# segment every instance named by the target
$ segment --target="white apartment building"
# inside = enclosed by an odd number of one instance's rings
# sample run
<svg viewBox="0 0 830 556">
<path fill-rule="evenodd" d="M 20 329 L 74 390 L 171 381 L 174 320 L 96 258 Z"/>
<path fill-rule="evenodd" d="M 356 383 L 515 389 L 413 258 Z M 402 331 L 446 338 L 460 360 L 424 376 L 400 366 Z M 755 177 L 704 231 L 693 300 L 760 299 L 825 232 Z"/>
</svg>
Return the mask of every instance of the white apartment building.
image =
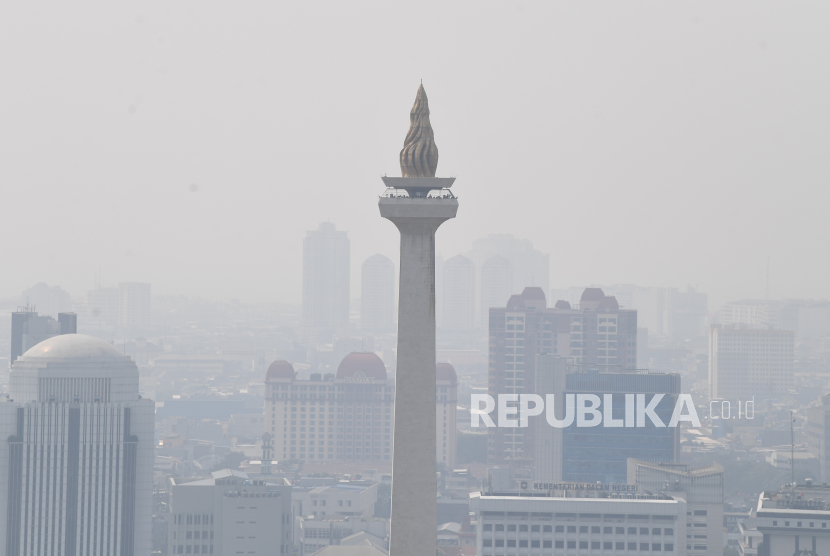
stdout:
<svg viewBox="0 0 830 556">
<path fill-rule="evenodd" d="M 686 544 L 687 556 L 722 556 L 724 541 L 723 512 L 724 488 L 724 468 L 716 463 L 706 467 L 692 468 L 684 464 L 653 463 L 634 459 L 628 459 L 628 484 L 638 486 L 638 492 L 663 493 L 686 500 L 687 504 L 686 529 Z"/>
<path fill-rule="evenodd" d="M 262 479 L 252 480 L 243 472 L 225 469 L 211 473 L 211 478 L 169 478 L 169 506 L 167 555 L 200 554 L 249 554 L 260 555 L 291 554 L 293 544 L 292 527 L 291 486 L 284 480 L 269 481 Z"/>
<path fill-rule="evenodd" d="M 579 494 L 589 495 L 590 491 L 566 491 L 570 496 L 549 496 L 543 491 L 499 495 L 471 494 L 471 509 L 477 519 L 477 555 L 482 556 L 533 556 L 589 556 L 644 555 L 686 556 L 686 500 L 667 496 L 641 496 L 637 499 L 630 493 L 603 492 L 594 494 L 609 497 L 570 497 Z M 595 485 L 581 485 L 587 489 Z M 569 483 L 576 488 L 579 483 Z"/>
<path fill-rule="evenodd" d="M 743 325 L 713 325 L 710 329 L 709 353 L 710 393 L 711 399 L 734 400 L 748 401 L 754 396 L 759 399 L 778 396 L 794 387 L 794 336 L 792 331 L 768 329 L 750 329 Z"/>
<path fill-rule="evenodd" d="M 79 334 L 66 334 L 50 338 L 32 347 L 16 360 L 10 371 L 10 395 L 0 403 L 0 478 L 0 552 L 8 556 L 31 555 L 80 556 L 90 554 L 128 556 L 149 554 L 151 549 L 152 498 L 154 453 L 154 401 L 140 398 L 138 391 L 139 376 L 135 363 L 103 340 Z"/>
</svg>

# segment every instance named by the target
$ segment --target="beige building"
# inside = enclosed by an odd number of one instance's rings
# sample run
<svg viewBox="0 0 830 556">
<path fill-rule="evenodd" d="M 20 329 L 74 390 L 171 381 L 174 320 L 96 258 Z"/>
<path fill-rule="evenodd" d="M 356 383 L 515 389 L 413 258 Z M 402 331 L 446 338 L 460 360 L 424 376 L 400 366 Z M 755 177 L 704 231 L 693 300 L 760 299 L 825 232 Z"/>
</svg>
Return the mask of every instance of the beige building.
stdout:
<svg viewBox="0 0 830 556">
<path fill-rule="evenodd" d="M 273 361 L 265 375 L 265 430 L 273 436 L 274 460 L 296 459 L 310 462 L 391 464 L 391 454 L 394 414 L 394 380 L 387 378 L 385 365 L 376 354 L 355 352 L 345 357 L 334 375 L 311 374 L 311 380 L 298 380 L 292 365 L 286 361 Z M 453 467 L 456 456 L 457 379 L 455 371 L 450 364 L 442 363 L 436 367 L 436 461 Z"/>
<path fill-rule="evenodd" d="M 167 554 L 258 554 L 262 555 L 291 554 L 293 544 L 292 527 L 291 486 L 283 480 L 252 480 L 243 472 L 226 469 L 212 473 L 210 478 L 193 479 L 169 478 L 169 509 Z"/>
<path fill-rule="evenodd" d="M 684 464 L 666 464 L 654 463 L 633 459 L 628 459 L 628 484 L 637 486 L 640 493 L 664 493 L 673 497 L 685 499 L 687 503 L 686 532 L 686 555 L 691 556 L 720 556 L 723 552 L 724 541 L 723 520 L 723 504 L 724 468 L 716 463 L 706 467 L 692 468 Z"/>
<path fill-rule="evenodd" d="M 753 396 L 758 399 L 781 395 L 794 386 L 794 336 L 792 331 L 768 329 L 751 329 L 743 325 L 713 325 L 710 329 L 709 356 L 710 396 L 712 400 L 750 401 Z"/>
</svg>

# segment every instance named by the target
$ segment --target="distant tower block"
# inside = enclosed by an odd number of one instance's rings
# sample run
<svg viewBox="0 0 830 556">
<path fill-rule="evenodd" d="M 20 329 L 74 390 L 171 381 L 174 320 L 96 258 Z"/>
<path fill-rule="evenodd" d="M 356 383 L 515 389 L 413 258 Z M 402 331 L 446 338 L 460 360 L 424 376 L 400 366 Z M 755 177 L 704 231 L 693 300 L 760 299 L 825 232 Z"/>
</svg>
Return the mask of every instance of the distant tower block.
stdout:
<svg viewBox="0 0 830 556">
<path fill-rule="evenodd" d="M 435 232 L 443 222 L 457 215 L 458 202 L 449 190 L 455 178 L 435 178 L 438 154 L 434 143 L 426 94 L 421 85 L 410 115 L 411 125 L 400 160 L 403 178 L 382 178 L 388 190 L 379 202 L 381 216 L 390 220 L 397 226 L 401 236 L 397 362 L 395 408 L 390 556 L 434 556 L 437 545 L 436 420 L 435 265 Z"/>
</svg>

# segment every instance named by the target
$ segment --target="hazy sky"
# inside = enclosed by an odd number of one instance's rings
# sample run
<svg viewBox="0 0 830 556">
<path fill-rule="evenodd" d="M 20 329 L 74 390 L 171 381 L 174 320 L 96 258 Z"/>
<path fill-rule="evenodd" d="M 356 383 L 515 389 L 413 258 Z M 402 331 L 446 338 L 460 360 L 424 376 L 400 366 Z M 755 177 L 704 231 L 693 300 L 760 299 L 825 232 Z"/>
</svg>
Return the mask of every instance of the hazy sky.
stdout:
<svg viewBox="0 0 830 556">
<path fill-rule="evenodd" d="M 377 213 L 382 174 L 400 175 L 398 160 L 418 84 L 424 79 L 439 153 L 438 176 L 459 176 L 453 189 L 461 200 L 457 219 L 439 229 L 438 251 L 446 257 L 469 250 L 473 240 L 489 233 L 513 233 L 551 254 L 551 287 L 620 282 L 679 287 L 696 284 L 713 302 L 764 295 L 767 256 L 773 297 L 830 297 L 830 232 L 826 223 L 830 197 L 830 3 L 824 2 L 443 2 L 123 2 L 79 3 L 3 2 L 0 11 L 0 297 L 11 297 L 41 280 L 83 296 L 100 270 L 105 282 L 151 281 L 155 293 L 197 295 L 208 298 L 300 302 L 302 238 L 325 219 L 348 231 L 352 248 L 352 291 L 358 292 L 361 261 L 379 251 L 397 261 L 398 231 Z"/>
</svg>

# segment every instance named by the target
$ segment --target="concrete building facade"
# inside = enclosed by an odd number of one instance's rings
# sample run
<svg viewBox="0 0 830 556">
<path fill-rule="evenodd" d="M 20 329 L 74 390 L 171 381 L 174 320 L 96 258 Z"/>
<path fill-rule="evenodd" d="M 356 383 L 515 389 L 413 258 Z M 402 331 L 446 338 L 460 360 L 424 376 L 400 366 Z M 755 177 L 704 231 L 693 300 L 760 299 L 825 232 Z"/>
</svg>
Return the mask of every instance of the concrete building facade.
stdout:
<svg viewBox="0 0 830 556">
<path fill-rule="evenodd" d="M 794 387 L 794 335 L 792 331 L 769 329 L 751 329 L 744 325 L 713 325 L 710 330 L 709 345 L 709 368 L 710 398 L 714 400 L 738 400 L 747 401 L 754 397 L 758 400 L 782 395 Z"/>
<path fill-rule="evenodd" d="M 637 555 L 660 554 L 686 556 L 686 520 L 687 506 L 685 500 L 664 495 L 641 496 L 603 492 L 604 498 L 596 492 L 579 490 L 593 485 L 570 484 L 562 485 L 541 485 L 565 487 L 569 495 L 548 496 L 547 488 L 536 491 L 488 495 L 476 493 L 471 494 L 470 506 L 477 522 L 477 555 L 482 556 L 499 556 L 507 554 L 519 556 L 542 555 L 564 556 L 573 554 L 586 555 Z"/>
<path fill-rule="evenodd" d="M 302 326 L 313 328 L 336 328 L 347 327 L 349 320 L 350 296 L 350 242 L 345 231 L 337 231 L 335 225 L 329 222 L 320 223 L 318 230 L 308 231 L 303 243 L 303 273 Z"/>
<path fill-rule="evenodd" d="M 293 546 L 292 525 L 291 486 L 283 480 L 251 479 L 241 471 L 225 469 L 211 473 L 211 477 L 193 479 L 169 478 L 169 503 L 167 555 L 212 554 L 224 555 L 237 554 L 271 555 L 290 554 Z"/>
<path fill-rule="evenodd" d="M 66 334 L 47 339 L 28 350 L 12 365 L 9 397 L 0 402 L 0 450 L 0 545 L 5 555 L 53 554 L 57 556 L 79 556 L 89 554 L 107 554 L 129 556 L 150 554 L 151 534 L 154 440 L 154 402 L 138 395 L 138 371 L 136 365 L 103 340 L 78 334 Z"/>
</svg>

